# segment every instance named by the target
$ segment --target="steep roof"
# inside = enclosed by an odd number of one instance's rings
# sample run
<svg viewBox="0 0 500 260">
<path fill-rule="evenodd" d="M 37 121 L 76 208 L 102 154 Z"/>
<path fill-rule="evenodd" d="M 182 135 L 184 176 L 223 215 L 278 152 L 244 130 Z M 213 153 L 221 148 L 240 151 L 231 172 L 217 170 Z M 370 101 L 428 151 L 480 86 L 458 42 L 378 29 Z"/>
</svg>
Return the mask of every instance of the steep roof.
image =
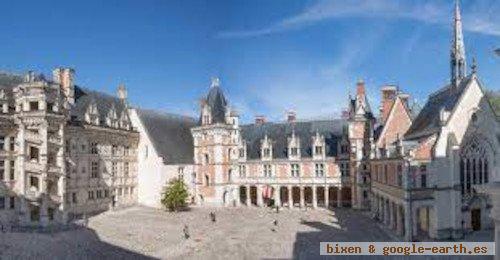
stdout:
<svg viewBox="0 0 500 260">
<path fill-rule="evenodd" d="M 159 156 L 163 158 L 165 164 L 192 164 L 194 157 L 194 147 L 193 140 L 190 129 L 196 125 L 196 120 L 190 117 L 161 112 L 152 110 L 136 109 L 138 115 L 153 145 Z"/>
<path fill-rule="evenodd" d="M 70 113 L 72 121 L 85 121 L 85 114 L 89 105 L 94 102 L 97 106 L 98 111 L 99 115 L 100 124 L 104 125 L 109 111 L 114 107 L 119 119 L 123 112 L 129 114 L 125 103 L 117 97 L 101 92 L 78 86 L 75 86 L 75 101 L 74 105 L 71 109 Z"/>
<path fill-rule="evenodd" d="M 440 127 L 440 115 L 441 110 L 452 111 L 457 104 L 462 94 L 472 78 L 472 74 L 462 80 L 458 86 L 456 87 L 450 84 L 446 86 L 442 89 L 430 95 L 427 101 L 405 135 L 405 140 L 411 140 L 430 135 L 439 131 Z"/>
<path fill-rule="evenodd" d="M 222 90 L 219 86 L 212 86 L 207 96 L 206 100 L 208 105 L 211 109 L 212 117 L 212 123 L 225 123 L 225 118 L 227 102 Z"/>
<path fill-rule="evenodd" d="M 250 159 L 259 159 L 260 155 L 261 141 L 266 134 L 273 142 L 273 158 L 287 158 L 287 150 L 288 142 L 287 138 L 291 136 L 293 131 L 296 136 L 300 138 L 301 153 L 301 157 L 312 157 L 312 138 L 317 131 L 325 137 L 326 148 L 325 151 L 327 156 L 333 156 L 337 155 L 337 144 L 342 138 L 344 129 L 347 125 L 347 121 L 342 119 L 335 120 L 300 121 L 293 123 L 284 122 L 282 123 L 272 123 L 241 125 L 241 133 L 242 137 L 247 143 L 247 157 Z"/>
</svg>

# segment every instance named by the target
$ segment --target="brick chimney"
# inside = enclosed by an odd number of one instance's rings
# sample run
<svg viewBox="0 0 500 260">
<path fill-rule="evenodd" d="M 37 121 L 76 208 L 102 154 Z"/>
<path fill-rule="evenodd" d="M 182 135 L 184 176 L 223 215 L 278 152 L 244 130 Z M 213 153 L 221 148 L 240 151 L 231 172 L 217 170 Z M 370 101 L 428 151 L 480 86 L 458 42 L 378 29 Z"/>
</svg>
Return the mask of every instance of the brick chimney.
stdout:
<svg viewBox="0 0 500 260">
<path fill-rule="evenodd" d="M 258 116 L 255 116 L 255 124 L 257 125 L 261 125 L 265 123 L 266 123 L 266 119 L 265 116 L 260 115 L 256 115 Z"/>
<path fill-rule="evenodd" d="M 405 93 L 402 93 L 398 95 L 401 100 L 407 109 L 410 109 L 409 105 L 409 101 L 410 95 Z"/>
<path fill-rule="evenodd" d="M 286 119 L 288 123 L 291 123 L 296 122 L 296 112 L 292 110 L 288 110 L 290 111 L 287 111 L 286 115 Z"/>
<path fill-rule="evenodd" d="M 68 100 L 69 103 L 74 103 L 74 70 L 71 68 L 64 68 L 60 67 L 53 70 L 53 81 L 61 86 L 61 89 L 65 96 Z"/>
<path fill-rule="evenodd" d="M 365 83 L 361 78 L 359 81 L 358 79 L 357 85 L 356 92 L 358 96 L 361 95 L 365 95 L 366 92 L 365 87 Z"/>
<path fill-rule="evenodd" d="M 383 124 L 385 123 L 389 115 L 390 111 L 395 100 L 397 92 L 397 86 L 388 85 L 387 86 L 383 86 L 381 89 L 381 94 L 382 96 L 381 101 L 380 112 L 381 120 Z"/>
</svg>

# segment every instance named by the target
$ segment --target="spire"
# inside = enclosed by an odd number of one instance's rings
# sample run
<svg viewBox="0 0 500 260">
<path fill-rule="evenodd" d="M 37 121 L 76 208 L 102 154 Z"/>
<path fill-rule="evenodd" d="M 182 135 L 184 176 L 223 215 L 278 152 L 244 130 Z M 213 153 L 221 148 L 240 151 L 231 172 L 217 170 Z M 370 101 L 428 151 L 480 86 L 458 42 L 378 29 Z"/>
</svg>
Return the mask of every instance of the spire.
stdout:
<svg viewBox="0 0 500 260">
<path fill-rule="evenodd" d="M 456 0 L 455 5 L 454 19 L 453 32 L 453 37 L 450 56 L 451 76 L 451 83 L 455 85 L 455 86 L 459 84 L 460 80 L 464 78 L 466 74 L 466 67 L 465 48 L 463 39 L 462 26 L 461 15 L 460 11 L 459 0 Z"/>
<path fill-rule="evenodd" d="M 212 77 L 211 80 L 211 87 L 219 87 L 220 85 L 220 81 L 218 77 Z"/>
</svg>

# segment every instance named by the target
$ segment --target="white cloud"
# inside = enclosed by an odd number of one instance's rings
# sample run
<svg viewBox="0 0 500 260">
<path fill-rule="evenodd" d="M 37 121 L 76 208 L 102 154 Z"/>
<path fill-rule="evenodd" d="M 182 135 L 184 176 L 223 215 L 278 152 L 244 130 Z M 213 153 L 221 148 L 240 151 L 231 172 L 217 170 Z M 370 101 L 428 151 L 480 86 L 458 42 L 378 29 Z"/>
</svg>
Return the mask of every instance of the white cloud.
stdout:
<svg viewBox="0 0 500 260">
<path fill-rule="evenodd" d="M 426 23 L 449 25 L 452 21 L 453 1 L 429 1 L 385 0 L 348 0 L 344 1 L 334 0 L 320 0 L 297 14 L 277 22 L 267 27 L 254 30 L 230 31 L 224 31 L 219 33 L 216 37 L 223 38 L 242 38 L 262 36 L 281 32 L 300 29 L 322 21 L 336 18 L 349 17 L 369 17 L 391 19 L 406 19 L 420 21 Z M 487 1 L 472 1 L 468 2 L 468 9 L 462 10 L 465 30 L 491 35 L 500 36 L 500 19 L 498 15 L 500 11 L 500 5 L 493 0 Z"/>
</svg>

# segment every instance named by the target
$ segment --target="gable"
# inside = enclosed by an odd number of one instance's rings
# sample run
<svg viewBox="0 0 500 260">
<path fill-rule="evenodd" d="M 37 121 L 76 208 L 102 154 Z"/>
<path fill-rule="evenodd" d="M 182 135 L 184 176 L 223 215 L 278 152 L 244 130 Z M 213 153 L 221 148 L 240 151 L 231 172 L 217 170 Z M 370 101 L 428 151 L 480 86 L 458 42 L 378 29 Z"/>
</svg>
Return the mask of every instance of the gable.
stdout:
<svg viewBox="0 0 500 260">
<path fill-rule="evenodd" d="M 384 147 L 385 144 L 392 144 L 397 140 L 398 136 L 402 139 L 404 132 L 405 134 L 410 127 L 411 123 L 411 117 L 408 110 L 404 104 L 398 96 L 393 103 L 385 124 L 382 129 L 381 133 L 377 141 L 377 147 L 379 148 Z"/>
</svg>

